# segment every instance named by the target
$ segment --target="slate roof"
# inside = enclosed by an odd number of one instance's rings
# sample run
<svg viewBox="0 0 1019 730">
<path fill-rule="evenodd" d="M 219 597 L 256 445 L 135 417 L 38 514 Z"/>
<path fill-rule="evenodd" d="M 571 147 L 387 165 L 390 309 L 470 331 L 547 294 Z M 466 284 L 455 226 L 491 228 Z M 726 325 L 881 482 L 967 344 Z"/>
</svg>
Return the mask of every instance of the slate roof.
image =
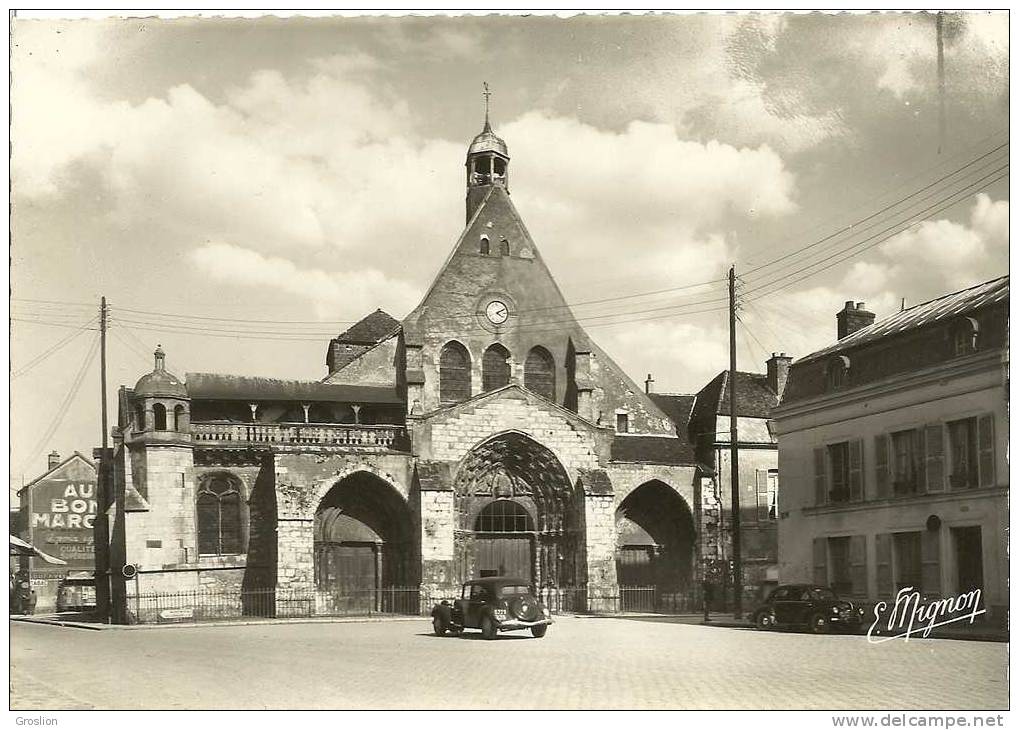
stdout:
<svg viewBox="0 0 1019 730">
<path fill-rule="evenodd" d="M 186 384 L 191 399 L 218 400 L 296 401 L 326 401 L 330 402 L 398 404 L 403 402 L 392 387 L 332 384 L 315 381 L 288 380 L 258 377 L 227 375 L 208 373 L 187 373 Z"/>
<path fill-rule="evenodd" d="M 1009 276 L 1006 275 L 911 307 L 861 329 L 829 346 L 803 357 L 798 363 L 812 360 L 878 340 L 887 336 L 922 327 L 953 318 L 987 305 L 1007 300 L 1009 296 Z"/>
<path fill-rule="evenodd" d="M 675 465 L 696 465 L 697 461 L 693 446 L 684 439 L 665 436 L 615 435 L 611 447 L 611 461 Z"/>
<path fill-rule="evenodd" d="M 674 422 L 678 434 L 685 437 L 696 399 L 696 395 L 658 393 L 650 393 L 649 398 Z"/>
<path fill-rule="evenodd" d="M 399 322 L 381 309 L 377 309 L 339 335 L 334 341 L 345 344 L 372 345 L 388 337 L 400 326 Z"/>
<path fill-rule="evenodd" d="M 698 393 L 689 422 L 689 438 L 696 444 L 705 436 L 711 436 L 710 441 L 714 441 L 716 426 L 716 417 L 720 415 L 730 416 L 729 400 L 730 396 L 729 370 L 724 370 L 714 378 Z M 772 409 L 776 408 L 780 398 L 769 388 L 766 374 L 737 371 L 737 416 L 770 419 Z"/>
</svg>

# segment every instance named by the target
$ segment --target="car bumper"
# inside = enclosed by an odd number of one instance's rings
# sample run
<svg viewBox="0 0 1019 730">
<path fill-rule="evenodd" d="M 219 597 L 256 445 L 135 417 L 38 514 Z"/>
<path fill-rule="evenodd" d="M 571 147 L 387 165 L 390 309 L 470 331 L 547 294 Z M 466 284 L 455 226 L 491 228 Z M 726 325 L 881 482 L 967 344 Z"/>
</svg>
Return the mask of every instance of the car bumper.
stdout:
<svg viewBox="0 0 1019 730">
<path fill-rule="evenodd" d="M 862 623 L 861 618 L 857 613 L 848 615 L 832 616 L 829 620 L 833 626 L 843 626 L 849 628 L 858 628 Z"/>
<path fill-rule="evenodd" d="M 553 623 L 552 618 L 545 618 L 535 621 L 524 621 L 516 619 L 510 619 L 500 622 L 496 628 L 500 631 L 506 631 L 526 629 L 538 626 L 547 626 Z"/>
</svg>

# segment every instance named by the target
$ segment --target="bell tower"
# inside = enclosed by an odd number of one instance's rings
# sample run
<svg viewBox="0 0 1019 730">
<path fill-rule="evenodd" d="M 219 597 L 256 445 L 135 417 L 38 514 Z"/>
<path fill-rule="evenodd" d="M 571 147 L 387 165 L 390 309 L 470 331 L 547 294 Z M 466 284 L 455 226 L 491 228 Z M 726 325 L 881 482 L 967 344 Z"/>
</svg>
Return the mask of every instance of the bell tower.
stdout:
<svg viewBox="0 0 1019 730">
<path fill-rule="evenodd" d="M 470 221 L 475 211 L 488 194 L 493 186 L 500 186 L 508 192 L 508 172 L 509 158 L 506 143 L 492 131 L 489 118 L 489 98 L 491 94 L 486 81 L 483 94 L 485 98 L 485 120 L 482 132 L 475 137 L 469 147 L 466 160 L 467 182 L 466 209 L 466 221 Z"/>
</svg>

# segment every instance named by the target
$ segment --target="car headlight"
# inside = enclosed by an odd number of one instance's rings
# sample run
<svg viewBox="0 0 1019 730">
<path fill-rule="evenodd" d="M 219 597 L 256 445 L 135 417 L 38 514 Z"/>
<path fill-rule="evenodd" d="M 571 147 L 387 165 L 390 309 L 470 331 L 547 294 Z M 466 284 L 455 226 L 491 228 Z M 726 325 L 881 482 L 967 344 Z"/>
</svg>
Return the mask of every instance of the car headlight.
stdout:
<svg viewBox="0 0 1019 730">
<path fill-rule="evenodd" d="M 507 611 L 504 609 L 495 609 L 493 613 L 496 620 L 500 621 L 505 621 L 507 617 Z"/>
<path fill-rule="evenodd" d="M 831 611 L 834 614 L 838 614 L 839 612 L 839 608 L 837 607 L 833 607 L 832 606 Z"/>
</svg>

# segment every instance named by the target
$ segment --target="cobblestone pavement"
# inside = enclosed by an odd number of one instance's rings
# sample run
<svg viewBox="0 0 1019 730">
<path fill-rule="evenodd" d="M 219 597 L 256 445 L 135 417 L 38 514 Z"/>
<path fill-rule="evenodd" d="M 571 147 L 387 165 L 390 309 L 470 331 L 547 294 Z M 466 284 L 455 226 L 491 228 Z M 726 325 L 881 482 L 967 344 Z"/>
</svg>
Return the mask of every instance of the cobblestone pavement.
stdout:
<svg viewBox="0 0 1019 730">
<path fill-rule="evenodd" d="M 1007 707 L 1006 644 L 923 639 L 870 645 L 860 636 L 818 636 L 645 621 L 563 617 L 539 641 L 528 634 L 509 634 L 489 643 L 473 631 L 460 638 L 431 636 L 429 620 L 364 623 L 180 627 L 148 630 L 90 630 L 11 622 L 12 709 L 52 709 L 323 708 L 603 708 L 1003 709 Z"/>
</svg>

